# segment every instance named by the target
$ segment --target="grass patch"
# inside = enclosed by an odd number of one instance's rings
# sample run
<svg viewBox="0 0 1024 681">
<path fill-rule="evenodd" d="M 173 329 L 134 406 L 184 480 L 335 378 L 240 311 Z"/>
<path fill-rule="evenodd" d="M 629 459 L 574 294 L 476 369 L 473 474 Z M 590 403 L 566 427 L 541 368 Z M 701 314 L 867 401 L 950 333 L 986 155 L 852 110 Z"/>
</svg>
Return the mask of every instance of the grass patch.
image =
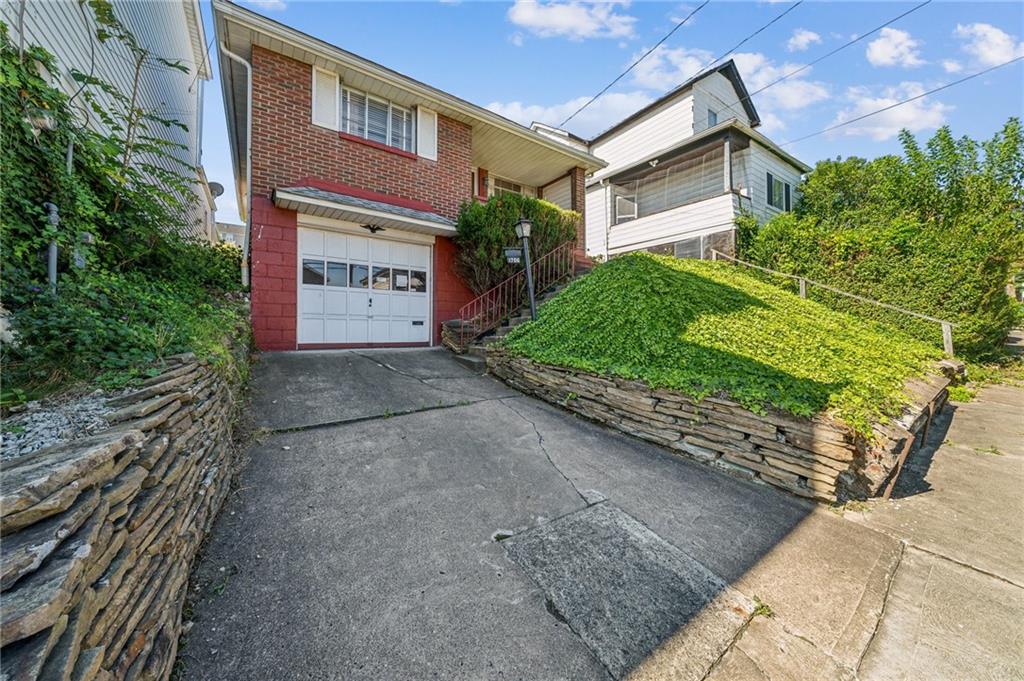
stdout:
<svg viewBox="0 0 1024 681">
<path fill-rule="evenodd" d="M 577 281 L 541 309 L 538 321 L 517 326 L 503 341 L 509 352 L 544 363 L 643 381 L 652 386 L 675 389 L 698 398 L 724 394 L 757 413 L 770 405 L 802 417 L 827 411 L 867 435 L 872 424 L 898 412 L 904 403 L 904 382 L 910 377 L 923 374 L 941 354 L 929 345 L 874 322 L 835 311 L 761 281 L 727 263 L 679 259 L 642 253 L 615 258 Z"/>
</svg>

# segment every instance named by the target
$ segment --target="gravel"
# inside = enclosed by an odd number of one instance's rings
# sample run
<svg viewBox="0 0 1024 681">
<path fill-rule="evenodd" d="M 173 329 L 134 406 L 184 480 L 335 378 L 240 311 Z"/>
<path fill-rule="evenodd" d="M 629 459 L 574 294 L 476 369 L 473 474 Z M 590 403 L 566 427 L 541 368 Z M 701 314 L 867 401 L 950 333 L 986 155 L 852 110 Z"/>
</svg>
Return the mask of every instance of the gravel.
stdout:
<svg viewBox="0 0 1024 681">
<path fill-rule="evenodd" d="M 122 393 L 106 393 L 100 389 L 85 395 L 68 395 L 29 402 L 24 405 L 24 409 L 3 419 L 2 436 L 0 443 L 0 461 L 7 461 L 28 454 L 44 447 L 80 438 L 103 429 L 108 425 L 103 416 L 116 408 L 106 406 L 106 401 Z"/>
</svg>

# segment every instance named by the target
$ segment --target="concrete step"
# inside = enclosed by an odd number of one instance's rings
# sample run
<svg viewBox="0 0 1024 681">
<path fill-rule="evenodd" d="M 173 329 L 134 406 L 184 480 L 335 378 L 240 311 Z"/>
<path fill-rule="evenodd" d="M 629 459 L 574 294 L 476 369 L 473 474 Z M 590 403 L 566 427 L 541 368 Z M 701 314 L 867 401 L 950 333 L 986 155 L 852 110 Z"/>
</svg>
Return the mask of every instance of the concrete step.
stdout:
<svg viewBox="0 0 1024 681">
<path fill-rule="evenodd" d="M 459 363 L 468 368 L 476 373 L 482 374 L 486 373 L 486 363 L 483 357 L 479 356 L 479 355 L 467 353 L 468 354 L 455 355 L 455 360 Z"/>
</svg>

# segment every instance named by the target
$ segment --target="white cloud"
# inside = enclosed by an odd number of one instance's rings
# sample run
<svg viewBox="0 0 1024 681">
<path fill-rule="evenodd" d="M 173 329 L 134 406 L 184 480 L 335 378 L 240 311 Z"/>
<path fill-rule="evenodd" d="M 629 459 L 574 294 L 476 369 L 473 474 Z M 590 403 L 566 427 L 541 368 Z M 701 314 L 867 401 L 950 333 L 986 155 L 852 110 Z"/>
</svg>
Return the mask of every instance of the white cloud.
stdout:
<svg viewBox="0 0 1024 681">
<path fill-rule="evenodd" d="M 579 0 L 572 0 L 568 2 L 528 0 L 517 0 L 508 12 L 508 18 L 512 23 L 541 37 L 565 37 L 576 41 L 588 38 L 633 38 L 636 18 L 616 11 L 618 7 L 626 7 L 627 2 L 586 2 Z"/>
<path fill-rule="evenodd" d="M 926 62 L 921 58 L 919 50 L 921 43 L 915 39 L 907 32 L 887 27 L 882 29 L 879 37 L 869 43 L 866 52 L 867 59 L 873 66 L 893 66 L 914 67 L 922 65 Z"/>
<path fill-rule="evenodd" d="M 697 6 L 697 5 L 682 4 L 668 17 L 673 24 L 678 24 L 685 20 L 684 26 L 691 26 L 697 22 L 697 15 L 693 13 Z"/>
<path fill-rule="evenodd" d="M 287 4 L 282 0 L 246 0 L 248 4 L 254 5 L 266 11 L 282 11 L 287 8 Z"/>
<path fill-rule="evenodd" d="M 915 133 L 926 130 L 936 129 L 946 123 L 946 114 L 954 108 L 936 100 L 925 97 L 883 112 L 836 130 L 833 134 L 849 136 L 867 136 L 877 141 L 889 140 L 905 128 Z M 904 82 L 896 86 L 885 87 L 880 93 L 872 93 L 869 88 L 861 86 L 848 88 L 846 96 L 851 105 L 837 114 L 831 125 L 839 124 L 894 104 L 927 91 L 920 82 Z"/>
<path fill-rule="evenodd" d="M 632 71 L 632 79 L 635 84 L 643 88 L 663 92 L 670 90 L 695 75 L 715 57 L 712 53 L 703 49 L 677 48 L 668 48 L 661 45 Z M 644 48 L 632 57 L 631 63 L 648 49 Z"/>
<path fill-rule="evenodd" d="M 974 23 L 966 25 L 957 25 L 954 35 L 964 41 L 963 51 L 970 55 L 980 66 L 994 66 L 1024 55 L 1024 43 L 1017 42 L 1016 38 L 996 27 L 986 23 Z"/>
<path fill-rule="evenodd" d="M 942 66 L 945 72 L 953 74 L 960 73 L 963 69 L 962 64 L 956 60 L 948 59 L 942 60 Z"/>
<path fill-rule="evenodd" d="M 786 44 L 787 50 L 791 52 L 798 51 L 805 51 L 813 44 L 819 44 L 823 41 L 820 35 L 812 31 L 798 27 L 794 32 Z"/>
<path fill-rule="evenodd" d="M 573 119 L 567 127 L 575 133 L 584 136 L 592 136 L 604 130 L 653 101 L 652 96 L 640 91 L 625 93 L 609 93 L 601 97 Z M 526 126 L 535 121 L 554 126 L 559 125 L 564 119 L 572 114 L 589 100 L 590 96 L 581 96 L 562 103 L 549 106 L 515 102 L 491 102 L 486 108 Z"/>
<path fill-rule="evenodd" d="M 521 32 L 514 32 L 509 38 L 510 43 L 517 47 L 522 47 L 524 42 L 524 38 Z"/>
</svg>

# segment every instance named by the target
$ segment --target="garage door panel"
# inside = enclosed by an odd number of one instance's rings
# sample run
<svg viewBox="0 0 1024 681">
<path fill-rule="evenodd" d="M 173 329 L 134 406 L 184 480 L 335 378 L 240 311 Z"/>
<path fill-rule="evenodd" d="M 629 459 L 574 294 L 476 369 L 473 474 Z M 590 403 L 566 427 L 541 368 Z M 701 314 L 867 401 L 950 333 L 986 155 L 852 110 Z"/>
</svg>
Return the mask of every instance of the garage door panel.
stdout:
<svg viewBox="0 0 1024 681">
<path fill-rule="evenodd" d="M 426 269 L 428 265 L 430 251 L 429 247 L 411 245 L 409 257 L 410 261 L 408 264 L 411 266 L 418 267 L 422 269 Z"/>
<path fill-rule="evenodd" d="M 409 265 L 410 251 L 413 246 L 406 244 L 395 243 L 391 245 L 391 263 L 394 265 Z"/>
<path fill-rule="evenodd" d="M 391 312 L 390 300 L 390 296 L 376 291 L 373 295 L 373 300 L 371 308 L 372 316 L 377 317 L 383 317 L 390 316 Z"/>
<path fill-rule="evenodd" d="M 308 318 L 304 317 L 299 319 L 298 330 L 298 343 L 320 343 L 324 342 L 324 320 L 321 318 Z"/>
<path fill-rule="evenodd" d="M 304 255 L 324 255 L 324 245 L 325 233 L 315 230 L 301 229 L 299 233 L 299 242 L 300 252 Z"/>
<path fill-rule="evenodd" d="M 349 237 L 341 234 L 327 233 L 326 238 L 326 244 L 325 255 L 329 258 L 334 258 L 344 260 L 348 258 L 348 241 Z"/>
<path fill-rule="evenodd" d="M 393 317 L 406 317 L 409 313 L 409 297 L 407 294 L 397 293 L 392 293 L 390 296 L 390 312 Z"/>
<path fill-rule="evenodd" d="M 408 307 L 407 314 L 412 317 L 417 318 L 426 318 L 428 314 L 429 302 L 425 295 L 419 295 L 417 296 L 410 296 L 408 300 Z"/>
<path fill-rule="evenodd" d="M 348 256 L 350 260 L 355 260 L 365 262 L 369 261 L 369 239 L 364 237 L 351 236 L 347 237 Z"/>
<path fill-rule="evenodd" d="M 410 342 L 426 342 L 429 340 L 428 335 L 428 327 L 425 319 L 423 320 L 414 320 L 410 321 L 409 328 L 410 332 L 409 339 Z"/>
<path fill-rule="evenodd" d="M 300 294 L 300 314 L 305 315 L 320 315 L 324 314 L 324 291 L 302 287 Z"/>
<path fill-rule="evenodd" d="M 371 260 L 375 263 L 385 264 L 390 263 L 390 243 L 382 240 L 371 240 L 370 244 Z"/>
<path fill-rule="evenodd" d="M 326 294 L 325 307 L 324 311 L 329 316 L 342 316 L 348 314 L 348 294 L 343 290 L 331 290 L 329 289 Z"/>
<path fill-rule="evenodd" d="M 368 319 L 354 319 L 350 317 L 347 323 L 347 338 L 346 342 L 351 343 L 370 343 L 369 326 L 370 323 Z"/>
<path fill-rule="evenodd" d="M 325 319 L 324 335 L 326 343 L 348 343 L 348 333 L 349 321 L 345 318 L 331 318 L 329 317 Z"/>
</svg>

